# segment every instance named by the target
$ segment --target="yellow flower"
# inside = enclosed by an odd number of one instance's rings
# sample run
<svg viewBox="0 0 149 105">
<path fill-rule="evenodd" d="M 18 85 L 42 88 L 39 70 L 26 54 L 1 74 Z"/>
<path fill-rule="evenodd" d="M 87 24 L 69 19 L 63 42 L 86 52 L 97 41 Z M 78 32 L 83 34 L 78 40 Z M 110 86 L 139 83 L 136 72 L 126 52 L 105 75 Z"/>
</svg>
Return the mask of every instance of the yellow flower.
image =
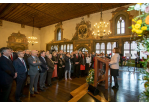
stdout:
<svg viewBox="0 0 149 105">
<path fill-rule="evenodd" d="M 136 29 L 140 28 L 141 25 L 139 24 L 135 24 L 135 28 L 138 28 Z"/>
<path fill-rule="evenodd" d="M 138 24 L 142 24 L 142 20 L 138 20 L 137 23 Z"/>
<path fill-rule="evenodd" d="M 139 35 L 137 36 L 141 36 L 143 35 Z"/>
<path fill-rule="evenodd" d="M 133 19 L 132 20 L 133 22 L 137 22 Z"/>
<path fill-rule="evenodd" d="M 135 27 L 133 23 L 132 26 L 133 29 Z"/>
<path fill-rule="evenodd" d="M 136 4 L 142 5 L 142 3 L 138 3 Z"/>
<path fill-rule="evenodd" d="M 130 31 L 135 32 L 136 32 L 136 29 L 134 28 Z"/>
<path fill-rule="evenodd" d="M 137 35 L 138 34 L 140 34 L 144 31 L 140 30 L 136 30 Z"/>
<path fill-rule="evenodd" d="M 143 26 L 142 28 L 141 26 L 141 30 L 147 30 L 147 26 Z"/>
</svg>

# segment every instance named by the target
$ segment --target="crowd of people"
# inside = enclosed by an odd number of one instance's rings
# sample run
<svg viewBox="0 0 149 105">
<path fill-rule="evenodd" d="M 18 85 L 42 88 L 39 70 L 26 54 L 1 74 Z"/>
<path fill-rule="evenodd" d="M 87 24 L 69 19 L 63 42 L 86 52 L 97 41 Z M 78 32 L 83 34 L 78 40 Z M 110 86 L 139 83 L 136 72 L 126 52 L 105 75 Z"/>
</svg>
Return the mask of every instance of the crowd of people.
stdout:
<svg viewBox="0 0 149 105">
<path fill-rule="evenodd" d="M 79 54 L 77 50 L 71 53 L 62 51 L 58 52 L 52 51 L 54 52 L 48 51 L 39 51 L 35 50 L 29 51 L 30 50 L 20 51 L 14 52 L 11 48 L 5 47 L 4 47 L 0 49 L 0 101 L 4 102 L 8 101 L 12 85 L 14 79 L 16 83 L 15 101 L 16 100 L 17 102 L 21 102 L 21 97 L 25 97 L 24 93 L 23 95 L 23 90 L 24 86 L 28 83 L 27 81 L 29 80 L 29 86 L 30 96 L 32 97 L 36 97 L 35 93 L 36 94 L 40 94 L 37 87 L 40 87 L 40 91 L 44 91 L 53 84 L 51 84 L 51 79 L 58 79 L 60 82 L 62 79 L 69 80 L 67 79 L 72 80 L 72 76 L 74 78 L 78 78 L 81 76 L 85 76 L 87 75 L 90 68 L 94 68 L 95 55 L 96 56 L 101 56 L 105 55 L 103 53 L 99 54 L 95 54 L 94 51 L 92 54 L 86 53 L 88 52 L 83 53 L 79 50 Z M 110 58 L 109 55 L 106 55 L 107 58 Z M 38 86 L 38 82 L 39 82 L 39 86 Z"/>
</svg>

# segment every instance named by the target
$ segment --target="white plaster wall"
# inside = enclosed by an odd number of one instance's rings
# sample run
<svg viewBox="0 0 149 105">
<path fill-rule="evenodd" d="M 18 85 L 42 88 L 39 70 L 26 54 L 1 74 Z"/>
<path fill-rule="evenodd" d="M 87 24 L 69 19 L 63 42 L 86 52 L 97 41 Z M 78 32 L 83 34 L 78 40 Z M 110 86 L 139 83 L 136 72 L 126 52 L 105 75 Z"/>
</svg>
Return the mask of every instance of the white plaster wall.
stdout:
<svg viewBox="0 0 149 105">
<path fill-rule="evenodd" d="M 20 32 L 20 33 L 25 35 L 27 37 L 32 35 L 32 33 L 33 27 L 27 26 L 24 27 L 26 28 L 21 28 L 21 24 L 11 22 L 3 20 L 3 26 L 0 26 L 0 49 L 1 47 L 5 47 L 7 46 L 7 42 L 5 41 L 8 41 L 8 37 L 13 33 L 18 33 L 19 30 Z M 35 44 L 33 47 L 30 43 L 28 47 L 30 49 L 28 50 L 37 49 L 35 50 L 40 50 L 40 30 L 38 28 L 34 28 L 34 36 L 38 37 L 37 38 L 38 44 Z"/>
<path fill-rule="evenodd" d="M 81 22 L 81 18 L 84 17 L 84 20 L 87 21 L 89 20 L 91 23 L 91 31 L 95 23 L 100 21 L 100 20 L 101 15 L 99 11 L 98 13 L 90 14 L 90 16 L 88 19 L 87 15 L 80 17 L 65 21 L 62 22 L 63 25 L 62 26 L 64 30 L 63 31 L 63 38 L 69 39 L 71 40 L 76 31 L 75 29 L 76 25 L 76 24 Z M 53 40 L 54 38 L 54 34 L 55 26 L 57 23 L 55 24 L 41 28 L 41 50 L 46 50 L 46 43 L 47 43 Z M 113 8 L 115 9 L 111 9 L 109 10 L 103 11 L 103 16 L 102 14 L 103 21 L 110 23 L 109 22 L 109 21 L 112 17 L 112 13 L 110 13 L 118 8 Z M 107 29 L 109 32 L 110 28 L 110 24 Z M 133 15 L 137 13 L 131 12 Z M 130 5 L 127 5 L 123 7 L 127 7 Z"/>
</svg>

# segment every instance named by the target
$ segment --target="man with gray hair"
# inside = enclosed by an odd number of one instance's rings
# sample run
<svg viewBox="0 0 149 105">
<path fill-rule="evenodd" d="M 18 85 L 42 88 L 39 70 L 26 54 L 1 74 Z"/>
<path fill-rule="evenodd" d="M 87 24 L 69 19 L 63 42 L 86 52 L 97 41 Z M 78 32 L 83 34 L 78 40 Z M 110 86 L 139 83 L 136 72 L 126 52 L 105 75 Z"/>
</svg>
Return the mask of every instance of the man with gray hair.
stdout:
<svg viewBox="0 0 149 105">
<path fill-rule="evenodd" d="M 30 75 L 30 85 L 29 89 L 30 91 L 30 95 L 31 97 L 35 97 L 35 94 L 39 94 L 38 90 L 37 92 L 37 87 L 39 75 L 39 71 L 42 70 L 40 66 L 42 64 L 38 57 L 37 56 L 37 51 L 36 50 L 32 50 L 31 53 L 31 55 L 28 59 L 29 68 L 28 75 Z M 33 87 L 34 85 L 34 89 L 33 91 Z"/>
<path fill-rule="evenodd" d="M 10 61 L 9 56 L 11 55 L 11 51 L 8 47 L 5 47 L 1 48 L 2 57 L 1 55 L 0 59 L 0 102 L 7 102 L 9 98 L 10 93 L 12 85 L 13 79 L 17 77 L 17 74 L 11 60 Z"/>
</svg>

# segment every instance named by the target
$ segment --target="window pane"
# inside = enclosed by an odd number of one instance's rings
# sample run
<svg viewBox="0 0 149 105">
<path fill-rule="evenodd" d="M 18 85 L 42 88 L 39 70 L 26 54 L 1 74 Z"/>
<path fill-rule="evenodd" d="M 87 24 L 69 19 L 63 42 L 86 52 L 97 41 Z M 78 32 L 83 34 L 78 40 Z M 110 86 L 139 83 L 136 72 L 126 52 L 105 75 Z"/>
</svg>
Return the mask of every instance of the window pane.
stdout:
<svg viewBox="0 0 149 105">
<path fill-rule="evenodd" d="M 124 34 L 125 32 L 125 28 L 121 28 L 121 34 Z"/>
<path fill-rule="evenodd" d="M 112 46 L 112 49 L 116 47 L 116 42 L 114 42 Z"/>
<path fill-rule="evenodd" d="M 131 45 L 127 42 L 125 42 L 124 45 L 124 56 L 126 56 L 126 53 L 131 53 L 129 51 L 130 47 L 128 46 Z"/>
<path fill-rule="evenodd" d="M 63 50 L 63 45 L 61 45 L 61 50 Z"/>
<path fill-rule="evenodd" d="M 131 50 L 136 50 L 137 48 L 137 43 L 134 41 L 132 41 L 131 46 Z"/>
<path fill-rule="evenodd" d="M 96 50 L 96 53 L 99 54 L 100 53 L 99 50 Z"/>
<path fill-rule="evenodd" d="M 143 48 L 142 43 L 140 43 L 140 49 L 141 47 L 140 54 L 140 58 L 141 60 L 143 56 L 145 58 L 143 59 L 147 59 L 147 55 L 142 52 L 143 51 L 145 51 L 144 46 Z"/>
<path fill-rule="evenodd" d="M 111 49 L 111 43 L 109 41 L 107 44 L 107 49 Z"/>
<path fill-rule="evenodd" d="M 61 29 L 58 29 L 57 36 L 57 40 L 61 40 Z"/>
<path fill-rule="evenodd" d="M 121 26 L 122 27 L 124 28 L 125 26 L 125 21 L 123 20 L 122 19 Z"/>
<path fill-rule="evenodd" d="M 136 58 L 135 54 L 137 54 L 137 51 L 131 51 L 131 56 L 132 54 L 131 59 L 135 59 Z"/>
<path fill-rule="evenodd" d="M 69 52 L 69 44 L 67 44 L 67 52 Z"/>
<path fill-rule="evenodd" d="M 70 44 L 70 49 L 74 50 L 73 49 L 73 44 Z"/>
<path fill-rule="evenodd" d="M 126 56 L 126 53 L 129 53 L 129 51 L 124 51 L 124 56 Z"/>
<path fill-rule="evenodd" d="M 118 21 L 117 24 L 117 28 L 120 28 L 120 21 Z"/>
<path fill-rule="evenodd" d="M 98 43 L 96 43 L 96 49 L 100 49 L 100 44 Z"/>
<path fill-rule="evenodd" d="M 104 49 L 105 51 L 105 43 L 101 43 L 101 49 Z"/>
<path fill-rule="evenodd" d="M 120 29 L 117 29 L 117 34 L 120 34 Z"/>
<path fill-rule="evenodd" d="M 66 45 L 64 45 L 64 52 L 66 52 Z"/>
</svg>

